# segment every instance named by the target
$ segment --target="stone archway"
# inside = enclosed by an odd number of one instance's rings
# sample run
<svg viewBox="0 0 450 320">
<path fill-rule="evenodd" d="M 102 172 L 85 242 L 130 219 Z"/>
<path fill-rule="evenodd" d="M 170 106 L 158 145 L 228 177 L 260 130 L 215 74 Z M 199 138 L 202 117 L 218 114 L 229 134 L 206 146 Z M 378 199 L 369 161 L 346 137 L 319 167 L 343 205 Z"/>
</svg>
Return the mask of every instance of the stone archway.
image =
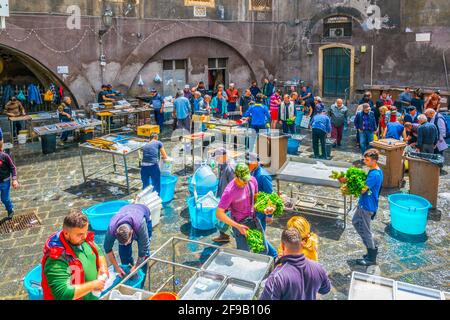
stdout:
<svg viewBox="0 0 450 320">
<path fill-rule="evenodd" d="M 184 60 L 187 62 L 186 67 L 186 83 L 195 84 L 200 81 L 204 81 L 208 89 L 209 71 L 209 59 L 227 58 L 226 79 L 225 83 L 234 82 L 239 90 L 247 87 L 251 80 L 255 78 L 255 73 L 245 57 L 244 57 L 234 48 L 219 40 L 202 37 L 191 37 L 176 41 L 164 47 L 147 60 L 138 72 L 129 89 L 130 96 L 140 93 L 137 87 L 138 80 L 142 77 L 146 86 L 156 87 L 159 92 L 168 93 L 162 91 L 165 85 L 153 83 L 153 79 L 157 73 L 160 77 L 164 78 L 163 61 L 178 60 Z"/>
<path fill-rule="evenodd" d="M 125 61 L 122 62 L 120 70 L 116 73 L 116 77 L 113 83 L 122 90 L 126 90 L 131 87 L 134 81 L 139 74 L 140 70 L 144 67 L 145 63 L 163 49 L 181 40 L 195 38 L 209 38 L 209 32 L 203 28 L 204 26 L 202 22 L 198 22 L 199 26 L 191 27 L 187 33 L 186 24 L 180 22 L 174 22 L 172 28 L 169 24 L 170 32 L 165 33 L 163 37 L 158 34 L 154 35 L 154 41 L 145 41 L 135 48 Z M 253 61 L 248 59 L 252 54 L 252 46 L 248 45 L 248 41 L 243 34 L 234 31 L 223 26 L 219 26 L 221 35 L 220 39 L 211 39 L 214 41 L 219 41 L 232 48 L 239 54 L 249 67 L 255 76 L 258 70 L 262 69 L 261 61 Z"/>
<path fill-rule="evenodd" d="M 30 75 L 35 78 L 46 90 L 52 83 L 58 86 L 62 86 L 64 89 L 71 97 L 76 106 L 79 106 L 76 98 L 66 84 L 54 73 L 39 61 L 26 53 L 21 51 L 16 48 L 11 47 L 0 42 L 0 52 L 5 55 L 13 57 L 16 63 L 20 64 L 29 71 Z"/>
</svg>

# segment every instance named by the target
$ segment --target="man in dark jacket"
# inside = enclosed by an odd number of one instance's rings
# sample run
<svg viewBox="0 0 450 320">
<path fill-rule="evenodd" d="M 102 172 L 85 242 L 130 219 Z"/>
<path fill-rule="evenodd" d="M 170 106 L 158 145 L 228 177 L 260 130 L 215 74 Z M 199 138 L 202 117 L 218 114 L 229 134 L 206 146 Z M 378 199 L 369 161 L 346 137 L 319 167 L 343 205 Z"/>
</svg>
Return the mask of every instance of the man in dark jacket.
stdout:
<svg viewBox="0 0 450 320">
<path fill-rule="evenodd" d="M 265 284 L 264 290 L 261 296 L 260 300 L 317 300 L 317 293 L 326 294 L 331 291 L 331 283 L 324 268 L 319 263 L 306 259 L 302 251 L 302 241 L 301 237 L 296 229 L 291 228 L 283 231 L 281 239 L 281 247 L 283 251 L 283 255 L 278 262 L 275 268 L 268 278 Z"/>
<path fill-rule="evenodd" d="M 365 152 L 370 146 L 370 142 L 373 142 L 374 134 L 377 129 L 377 125 L 374 113 L 371 110 L 371 106 L 367 103 L 363 103 L 363 111 L 358 112 L 355 117 L 354 122 L 355 128 L 358 129 L 360 142 L 361 153 L 363 156 Z"/>
<path fill-rule="evenodd" d="M 234 169 L 234 164 L 231 159 L 228 158 L 227 154 L 227 150 L 224 148 L 220 148 L 214 151 L 214 157 L 219 165 L 219 173 L 218 171 L 219 179 L 219 183 L 217 193 L 217 197 L 220 199 L 225 189 L 231 181 L 235 178 Z M 230 241 L 230 237 L 227 233 L 230 227 L 227 224 L 219 223 L 218 222 L 217 227 L 219 231 L 219 236 L 213 239 L 214 242 L 222 243 L 226 243 Z"/>
<path fill-rule="evenodd" d="M 132 254 L 132 242 L 136 239 L 138 246 L 138 259 L 136 265 L 130 270 L 132 271 L 144 261 L 150 254 L 150 244 L 152 233 L 152 224 L 149 207 L 141 204 L 130 204 L 121 208 L 117 214 L 112 217 L 106 235 L 104 243 L 104 250 L 108 258 L 114 267 L 119 276 L 125 276 L 126 274 L 122 268 L 118 264 L 113 251 L 114 242 L 117 239 L 119 243 L 119 254 L 122 265 L 133 265 L 134 261 Z"/>
<path fill-rule="evenodd" d="M 257 94 L 261 93 L 261 91 L 259 87 L 258 88 L 257 83 L 254 79 L 251 83 L 251 85 L 249 89 L 251 91 L 251 95 L 254 97 L 256 97 Z"/>
</svg>

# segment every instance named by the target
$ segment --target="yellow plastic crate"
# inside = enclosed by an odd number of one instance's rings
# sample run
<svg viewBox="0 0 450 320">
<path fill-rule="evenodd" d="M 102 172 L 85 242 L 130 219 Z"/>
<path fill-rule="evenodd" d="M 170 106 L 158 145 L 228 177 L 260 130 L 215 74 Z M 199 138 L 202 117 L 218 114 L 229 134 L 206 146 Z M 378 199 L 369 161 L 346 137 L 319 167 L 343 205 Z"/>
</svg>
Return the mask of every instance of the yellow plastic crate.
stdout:
<svg viewBox="0 0 450 320">
<path fill-rule="evenodd" d="M 150 137 L 151 133 L 155 133 L 159 134 L 160 132 L 160 127 L 157 125 L 142 125 L 137 128 L 137 135 L 140 136 Z"/>
</svg>

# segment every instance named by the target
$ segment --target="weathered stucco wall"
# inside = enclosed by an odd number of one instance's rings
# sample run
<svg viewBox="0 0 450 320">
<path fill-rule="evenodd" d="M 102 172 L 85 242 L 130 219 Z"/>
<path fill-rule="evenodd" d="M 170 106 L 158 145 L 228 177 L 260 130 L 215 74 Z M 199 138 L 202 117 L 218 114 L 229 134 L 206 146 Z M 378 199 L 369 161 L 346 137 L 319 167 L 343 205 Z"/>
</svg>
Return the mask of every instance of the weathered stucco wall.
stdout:
<svg viewBox="0 0 450 320">
<path fill-rule="evenodd" d="M 116 18 L 113 27 L 103 36 L 101 45 L 98 31 L 102 26 L 100 17 L 82 17 L 81 30 L 69 30 L 65 28 L 67 15 L 13 13 L 15 11 L 64 13 L 68 5 L 79 4 L 83 15 L 100 15 L 103 5 L 102 1 L 73 0 L 69 1 L 35 0 L 27 1 L 11 0 L 12 15 L 7 20 L 7 32 L 0 33 L 0 44 L 12 47 L 33 57 L 55 74 L 58 66 L 69 66 L 70 74 L 63 80 L 81 104 L 93 101 L 102 81 L 111 83 L 123 90 L 132 87 L 141 72 L 151 73 L 161 69 L 158 53 L 168 58 L 183 53 L 189 58 L 192 71 L 189 80 L 195 81 L 200 78 L 202 61 L 213 50 L 226 50 L 233 57 L 242 57 L 244 62 L 236 64 L 230 72 L 231 81 L 244 82 L 254 76 L 259 82 L 268 75 L 281 80 L 300 78 L 314 85 L 318 84 L 319 48 L 331 42 L 322 37 L 323 19 L 337 13 L 353 17 L 353 36 L 348 39 L 340 39 L 336 41 L 354 46 L 356 54 L 355 71 L 355 89 L 370 83 L 371 46 L 374 45 L 374 84 L 407 85 L 446 88 L 443 59 L 443 52 L 450 47 L 450 5 L 448 0 L 384 0 L 376 1 L 382 11 L 375 14 L 367 0 L 294 0 L 274 1 L 274 10 L 266 16 L 265 22 L 255 22 L 256 13 L 248 12 L 247 0 L 221 1 L 225 11 L 225 21 L 211 21 L 206 19 L 218 20 L 217 8 L 208 9 L 208 18 L 192 20 L 192 7 L 183 7 L 183 0 L 141 0 L 131 15 L 153 19 Z M 178 42 L 184 39 L 201 38 L 205 37 L 218 40 L 208 42 L 207 52 L 194 41 Z M 431 32 L 431 42 L 416 42 L 416 33 Z M 126 3 L 115 2 L 114 7 L 117 16 L 121 15 Z M 99 58 L 103 47 L 107 64 L 102 73 Z M 367 46 L 367 53 L 360 53 L 361 46 Z M 446 53 L 448 65 L 450 60 L 450 49 Z M 167 19 L 163 21 L 154 18 Z"/>
</svg>

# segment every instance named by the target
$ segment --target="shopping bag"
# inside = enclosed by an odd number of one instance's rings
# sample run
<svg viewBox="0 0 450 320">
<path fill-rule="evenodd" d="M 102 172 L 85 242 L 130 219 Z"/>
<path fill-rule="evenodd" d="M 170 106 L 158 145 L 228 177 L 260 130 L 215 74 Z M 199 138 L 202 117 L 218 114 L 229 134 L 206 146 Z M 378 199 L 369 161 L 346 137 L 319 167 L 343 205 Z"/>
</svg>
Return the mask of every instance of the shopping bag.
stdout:
<svg viewBox="0 0 450 320">
<path fill-rule="evenodd" d="M 311 117 L 309 116 L 303 116 L 301 120 L 300 127 L 305 128 L 309 128 L 310 123 L 311 119 Z"/>
</svg>

